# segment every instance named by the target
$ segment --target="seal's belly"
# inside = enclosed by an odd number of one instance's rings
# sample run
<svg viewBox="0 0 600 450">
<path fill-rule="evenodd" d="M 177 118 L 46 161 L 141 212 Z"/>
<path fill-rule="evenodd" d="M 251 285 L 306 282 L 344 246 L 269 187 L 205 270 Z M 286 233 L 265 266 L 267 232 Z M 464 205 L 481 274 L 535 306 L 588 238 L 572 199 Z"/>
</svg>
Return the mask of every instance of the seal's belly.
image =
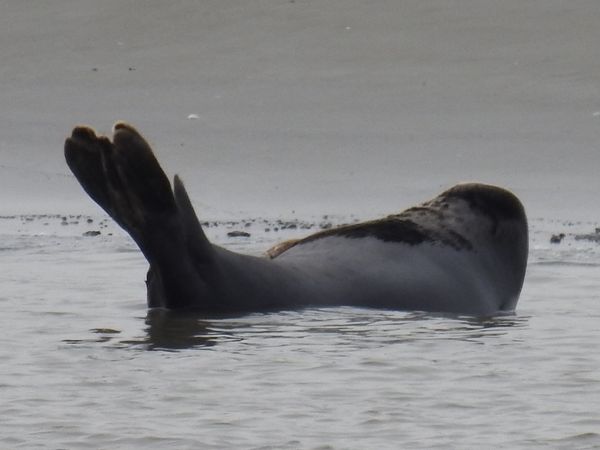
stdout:
<svg viewBox="0 0 600 450">
<path fill-rule="evenodd" d="M 278 264 L 289 267 L 295 271 L 319 304 L 342 304 L 400 309 L 476 313 L 492 313 L 499 309 L 499 301 L 493 279 L 486 264 L 478 252 L 470 250 L 459 250 L 436 243 L 423 243 L 416 245 L 383 241 L 370 237 L 360 238 L 330 237 L 325 239 L 304 244 L 289 250 L 275 259 Z"/>
</svg>

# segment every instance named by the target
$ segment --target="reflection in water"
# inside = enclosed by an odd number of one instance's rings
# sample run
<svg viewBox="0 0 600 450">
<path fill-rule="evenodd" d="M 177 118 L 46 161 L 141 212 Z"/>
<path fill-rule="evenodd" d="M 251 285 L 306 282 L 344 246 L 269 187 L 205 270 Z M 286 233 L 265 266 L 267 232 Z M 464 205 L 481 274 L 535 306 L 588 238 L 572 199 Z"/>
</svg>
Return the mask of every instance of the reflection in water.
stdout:
<svg viewBox="0 0 600 450">
<path fill-rule="evenodd" d="M 511 315 L 503 315 L 491 317 L 461 317 L 461 320 L 464 325 L 465 336 L 471 341 L 485 338 L 494 337 L 507 334 L 510 328 L 521 327 L 525 326 L 529 320 L 529 316 L 517 316 L 513 314 Z"/>
<path fill-rule="evenodd" d="M 125 339 L 121 338 L 121 331 L 107 328 L 95 328 L 88 330 L 95 336 L 91 339 L 63 339 L 62 343 L 77 345 L 88 345 L 96 343 L 110 343 L 112 347 L 124 348 L 141 348 L 147 350 L 158 350 L 175 351 L 200 347 L 206 347 L 215 346 L 217 339 L 222 340 L 229 338 L 226 333 L 211 328 L 211 324 L 196 313 L 172 311 L 156 309 L 157 310 L 149 310 L 145 318 L 140 318 L 146 325 L 143 335 Z"/>
<path fill-rule="evenodd" d="M 427 312 L 410 312 L 347 308 L 342 307 L 325 310 L 309 310 L 305 312 L 299 323 L 304 325 L 302 331 L 318 334 L 334 334 L 340 336 L 345 336 L 356 341 L 356 338 L 380 344 L 412 343 L 417 341 L 448 340 L 482 343 L 484 339 L 501 336 L 511 333 L 511 329 L 527 326 L 529 317 L 512 314 L 489 317 L 478 317 L 447 314 L 438 314 Z"/>
<path fill-rule="evenodd" d="M 507 313 L 495 316 L 480 317 L 450 314 L 438 314 L 426 312 L 413 312 L 406 315 L 404 321 L 420 322 L 413 331 L 414 339 L 450 339 L 473 342 L 481 342 L 482 338 L 496 337 L 507 334 L 511 328 L 527 326 L 529 316 L 519 316 L 513 313 Z"/>
<path fill-rule="evenodd" d="M 197 314 L 186 312 L 171 311 L 160 309 L 149 310 L 145 322 L 147 326 L 145 342 L 148 350 L 179 350 L 197 347 L 205 347 L 215 345 L 219 334 L 210 329 L 210 323 L 205 321 Z"/>
<path fill-rule="evenodd" d="M 93 340 L 63 340 L 71 344 L 110 343 L 119 347 L 142 348 L 146 350 L 180 351 L 188 349 L 212 347 L 219 343 L 238 341 L 252 342 L 260 346 L 270 346 L 274 339 L 281 345 L 300 345 L 322 340 L 324 334 L 335 338 L 331 345 L 384 345 L 436 340 L 454 340 L 467 342 L 482 343 L 487 339 L 506 335 L 511 329 L 526 326 L 530 317 L 511 314 L 489 317 L 478 317 L 420 312 L 389 311 L 347 307 L 335 307 L 252 314 L 244 316 L 207 316 L 189 311 L 170 311 L 162 309 L 149 310 L 145 318 L 140 318 L 145 324 L 142 335 L 124 339 L 120 331 L 106 328 L 97 328 L 90 330 L 95 336 Z"/>
<path fill-rule="evenodd" d="M 213 346 L 222 341 L 238 341 L 260 337 L 266 340 L 275 337 L 282 339 L 292 339 L 325 333 L 349 337 L 353 340 L 357 338 L 385 343 L 438 339 L 450 339 L 481 343 L 482 338 L 496 337 L 508 333 L 510 328 L 526 326 L 529 318 L 524 316 L 506 315 L 482 318 L 478 317 L 412 312 L 387 311 L 341 307 L 342 308 L 308 309 L 301 311 L 255 314 L 240 318 L 226 317 L 210 318 L 189 312 L 177 312 L 158 309 L 149 311 L 145 321 L 147 326 L 145 339 L 130 344 L 144 345 L 148 350 L 170 350 L 174 351 L 199 347 Z"/>
</svg>

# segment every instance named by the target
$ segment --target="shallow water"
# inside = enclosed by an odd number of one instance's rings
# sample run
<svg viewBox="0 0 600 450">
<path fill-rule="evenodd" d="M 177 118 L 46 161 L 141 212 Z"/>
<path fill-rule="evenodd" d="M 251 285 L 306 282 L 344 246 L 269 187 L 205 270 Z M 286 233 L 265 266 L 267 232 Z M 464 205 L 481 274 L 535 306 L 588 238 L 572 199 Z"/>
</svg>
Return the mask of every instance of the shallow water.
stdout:
<svg viewBox="0 0 600 450">
<path fill-rule="evenodd" d="M 212 319 L 146 311 L 145 302 L 145 262 L 129 238 L 101 218 L 46 216 L 0 217 L 1 253 L 3 267 L 0 326 L 5 333 L 0 351 L 0 448 L 55 449 L 113 448 L 294 449 L 434 448 L 600 448 L 600 358 L 596 348 L 600 338 L 600 244 L 574 239 L 574 233 L 594 231 L 596 224 L 531 220 L 532 246 L 526 283 L 515 315 L 483 319 L 351 308 L 329 308 Z M 273 232 L 278 223 L 246 220 L 235 224 L 219 223 L 208 228 L 209 237 L 233 249 L 258 254 L 278 240 L 308 232 L 299 226 Z M 251 238 L 227 238 L 227 231 L 239 228 L 251 232 Z M 568 235 L 560 245 L 549 244 L 550 234 L 563 231 Z M 101 230 L 99 237 L 84 237 L 83 231 Z M 323 221 L 310 219 L 297 225 Z"/>
</svg>

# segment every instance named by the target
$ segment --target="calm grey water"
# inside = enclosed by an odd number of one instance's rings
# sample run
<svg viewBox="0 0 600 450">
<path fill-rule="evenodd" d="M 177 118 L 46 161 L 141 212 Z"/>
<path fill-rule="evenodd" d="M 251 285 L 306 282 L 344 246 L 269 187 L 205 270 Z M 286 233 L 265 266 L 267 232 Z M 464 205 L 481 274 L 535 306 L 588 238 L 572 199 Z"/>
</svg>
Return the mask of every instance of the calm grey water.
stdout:
<svg viewBox="0 0 600 450">
<path fill-rule="evenodd" d="M 146 311 L 144 279 L 146 264 L 131 241 L 118 230 L 80 218 L 68 218 L 65 226 L 61 217 L 0 217 L 2 271 L 0 371 L 0 448 L 54 449 L 141 448 L 265 449 L 470 448 L 600 448 L 600 244 L 574 239 L 572 233 L 595 230 L 596 223 L 567 223 L 538 219 L 532 221 L 532 249 L 526 282 L 516 315 L 485 319 L 348 308 L 313 309 L 210 320 Z M 273 242 L 291 235 L 292 230 L 266 233 L 261 225 L 250 225 L 251 239 L 227 239 L 227 224 L 208 229 L 212 239 L 237 250 L 258 254 Z M 563 231 L 568 235 L 561 245 L 549 244 L 550 233 Z M 82 237 L 83 230 L 101 229 L 100 237 Z"/>
</svg>

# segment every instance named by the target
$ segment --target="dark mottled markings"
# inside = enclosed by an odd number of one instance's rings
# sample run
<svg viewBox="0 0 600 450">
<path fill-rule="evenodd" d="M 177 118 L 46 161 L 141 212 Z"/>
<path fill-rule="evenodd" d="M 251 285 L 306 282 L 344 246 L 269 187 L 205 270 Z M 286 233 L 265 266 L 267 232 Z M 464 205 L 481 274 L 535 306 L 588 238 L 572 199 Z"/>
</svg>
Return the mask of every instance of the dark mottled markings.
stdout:
<svg viewBox="0 0 600 450">
<path fill-rule="evenodd" d="M 523 206 L 516 196 L 505 190 L 494 186 L 472 183 L 458 185 L 444 192 L 434 199 L 419 206 L 408 209 L 401 213 L 389 216 L 383 219 L 326 230 L 299 240 L 288 241 L 278 245 L 267 252 L 270 257 L 274 258 L 295 246 L 321 239 L 334 236 L 353 238 L 373 237 L 384 242 L 392 242 L 416 245 L 426 242 L 437 243 L 459 250 L 473 250 L 473 245 L 469 239 L 447 224 L 446 213 L 457 199 L 463 200 L 474 210 L 491 220 L 491 233 L 495 235 L 499 221 L 512 220 L 522 221 L 526 220 Z"/>
<path fill-rule="evenodd" d="M 267 252 L 270 257 L 274 258 L 293 247 L 328 237 L 344 237 L 354 239 L 370 237 L 386 242 L 403 243 L 409 245 L 416 245 L 427 242 L 432 243 L 439 243 L 453 248 L 457 250 L 472 249 L 472 245 L 470 241 L 458 233 L 443 226 L 436 230 L 425 227 L 408 218 L 414 213 L 416 209 L 410 209 L 401 214 L 390 216 L 384 219 L 357 224 L 344 226 L 316 233 L 303 239 L 285 242 L 276 246 Z M 438 212 L 424 207 L 419 209 L 419 213 L 427 212 L 436 216 Z"/>
<path fill-rule="evenodd" d="M 438 230 L 429 229 L 411 220 L 398 215 L 399 216 L 391 216 L 386 219 L 352 227 L 348 227 L 336 230 L 332 230 L 331 234 L 351 238 L 356 238 L 373 237 L 385 242 L 391 242 L 404 243 L 410 245 L 417 245 L 426 242 L 437 242 L 452 247 L 457 250 L 466 249 L 472 249 L 472 245 L 469 240 L 457 232 L 449 229 L 443 226 Z M 408 216 L 413 210 L 407 210 L 405 216 Z M 437 216 L 438 212 L 434 210 L 428 210 Z"/>
<path fill-rule="evenodd" d="M 352 225 L 332 230 L 328 233 L 323 233 L 323 236 L 314 235 L 315 239 L 329 235 L 341 236 L 351 238 L 358 238 L 373 237 L 385 242 L 400 242 L 414 245 L 433 240 L 433 236 L 417 224 L 410 220 L 391 218 L 385 220 L 369 222 L 364 224 Z"/>
<path fill-rule="evenodd" d="M 470 207 L 489 217 L 494 221 L 503 220 L 523 220 L 525 217 L 524 207 L 515 195 L 506 190 L 494 186 L 478 184 L 466 184 L 455 186 L 442 194 L 441 197 L 450 198 L 459 198 L 464 200 L 468 203 Z"/>
</svg>

